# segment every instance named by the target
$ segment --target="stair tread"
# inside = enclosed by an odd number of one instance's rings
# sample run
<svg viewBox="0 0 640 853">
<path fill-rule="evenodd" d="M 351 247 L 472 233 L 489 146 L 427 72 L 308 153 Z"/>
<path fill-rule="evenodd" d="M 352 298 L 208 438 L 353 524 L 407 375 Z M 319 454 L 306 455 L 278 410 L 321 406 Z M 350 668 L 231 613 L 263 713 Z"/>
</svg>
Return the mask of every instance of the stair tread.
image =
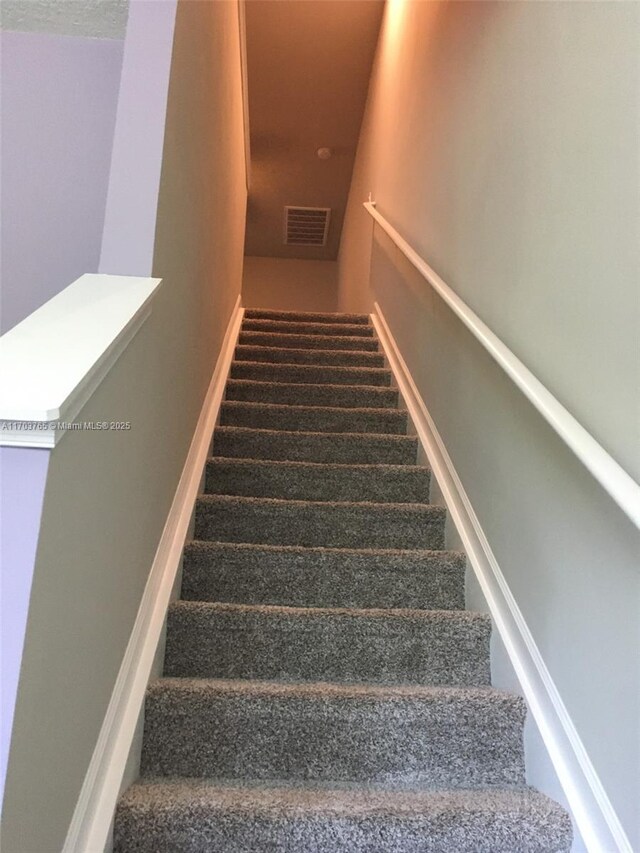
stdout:
<svg viewBox="0 0 640 853">
<path fill-rule="evenodd" d="M 263 379 L 232 378 L 227 383 L 226 400 L 242 400 L 258 402 L 272 402 L 297 405 L 328 405 L 332 407 L 365 407 L 393 409 L 397 407 L 399 397 L 398 390 L 388 385 L 374 385 L 325 382 L 318 384 L 283 381 L 273 382 Z"/>
<path fill-rule="evenodd" d="M 230 543 L 193 538 L 186 546 L 187 550 L 225 549 L 230 548 L 258 552 L 263 551 L 311 554 L 315 553 L 319 555 L 327 554 L 355 555 L 359 556 L 404 557 L 416 560 L 436 557 L 450 560 L 461 565 L 466 564 L 466 556 L 463 552 L 446 549 L 353 548 L 345 547 L 340 548 L 321 546 L 282 545 L 247 543 Z"/>
<path fill-rule="evenodd" d="M 314 322 L 261 319 L 247 319 L 242 322 L 242 331 L 271 331 L 281 333 L 334 335 L 332 336 L 373 337 L 374 333 L 373 326 L 365 324 Z"/>
<path fill-rule="evenodd" d="M 239 344 L 265 344 L 272 347 L 276 346 L 287 349 L 291 347 L 313 349 L 319 348 L 337 351 L 351 351 L 355 350 L 362 351 L 379 352 L 378 340 L 373 337 L 342 335 L 316 335 L 284 333 L 269 331 L 257 331 L 240 329 Z"/>
<path fill-rule="evenodd" d="M 414 436 L 355 432 L 351 433 L 333 433 L 306 431 L 272 430 L 250 427 L 218 426 L 215 431 L 230 432 L 264 434 L 266 437 L 270 435 L 282 435 L 297 438 L 301 436 L 308 437 L 317 437 L 323 439 L 334 436 L 341 439 L 350 438 L 354 440 L 370 439 L 376 441 L 393 443 L 416 444 L 417 440 Z"/>
<path fill-rule="evenodd" d="M 282 498 L 205 494 L 197 499 L 195 518 L 196 537 L 230 541 L 269 542 L 275 544 L 325 545 L 355 547 L 364 546 L 397 547 L 403 542 L 407 548 L 441 547 L 444 542 L 444 525 L 446 512 L 443 507 L 426 503 L 386 503 L 367 501 L 295 500 Z"/>
<path fill-rule="evenodd" d="M 170 606 L 171 611 L 216 613 L 221 612 L 232 614 L 256 614 L 277 617 L 281 616 L 298 617 L 302 620 L 320 619 L 324 617 L 332 617 L 359 620 L 387 620 L 400 622 L 413 620 L 450 623 L 454 621 L 471 624 L 490 625 L 490 615 L 479 611 L 402 608 L 366 608 L 344 607 L 306 607 L 282 605 L 260 605 L 241 603 L 209 602 L 176 600 Z"/>
<path fill-rule="evenodd" d="M 293 682 L 246 679 L 162 677 L 150 682 L 147 689 L 147 696 L 162 696 L 168 693 L 187 695 L 205 694 L 234 697 L 290 697 L 314 700 L 336 699 L 343 700 L 376 699 L 383 701 L 396 701 L 411 700 L 427 703 L 455 704 L 460 703 L 489 703 L 514 709 L 524 718 L 525 706 L 524 699 L 517 694 L 491 686 L 468 686 L 356 683 L 318 681 Z"/>
<path fill-rule="evenodd" d="M 571 822 L 562 808 L 546 796 L 527 786 L 466 789 L 408 789 L 377 785 L 364 786 L 338 782 L 290 784 L 286 781 L 174 779 L 142 779 L 129 789 L 119 803 L 114 853 L 129 851 L 130 833 L 135 833 L 135 851 L 154 853 L 168 840 L 185 853 L 203 853 L 217 848 L 234 853 L 264 853 L 275 850 L 290 853 L 348 850 L 352 853 L 399 853 L 442 853 L 453 850 L 461 853 L 568 853 L 572 837 Z"/>
<path fill-rule="evenodd" d="M 384 417 L 392 419 L 401 419 L 407 417 L 407 410 L 399 408 L 351 407 L 340 407 L 324 405 L 314 405 L 278 403 L 256 401 L 226 400 L 222 404 L 222 408 L 237 409 L 245 409 L 249 411 L 257 411 L 261 409 L 272 411 L 300 410 L 304 412 L 317 413 L 325 411 L 348 416 L 350 413 Z"/>
<path fill-rule="evenodd" d="M 348 391 L 361 392 L 367 391 L 384 395 L 388 395 L 392 392 L 397 393 L 397 388 L 393 388 L 386 386 L 357 384 L 357 385 L 342 384 L 334 385 L 330 383 L 323 383 L 322 389 L 334 388 L 341 391 L 348 390 Z M 269 386 L 275 384 L 266 380 L 262 380 L 238 378 L 229 378 L 228 385 L 241 387 L 246 386 Z M 315 387 L 315 383 L 299 383 L 291 382 L 289 383 L 277 383 L 279 388 L 286 386 L 307 390 L 311 388 Z M 323 367 L 320 365 L 302 365 L 288 364 L 279 366 L 304 367 Z M 364 370 L 384 370 L 381 368 L 363 368 Z M 245 362 L 251 364 L 267 364 L 260 362 Z M 343 370 L 350 371 L 357 368 L 348 367 Z M 337 365 L 334 369 L 344 369 Z M 333 370 L 334 366 L 330 366 Z"/>
<path fill-rule="evenodd" d="M 331 548 L 315 546 L 227 543 L 203 540 L 193 540 L 186 545 L 184 553 L 182 599 L 302 606 L 340 607 L 404 607 L 448 609 L 464 609 L 464 582 L 467 556 L 456 551 Z"/>
<path fill-rule="evenodd" d="M 311 430 L 318 432 L 342 432 L 365 431 L 374 434 L 406 434 L 408 413 L 404 410 L 396 408 L 353 407 L 342 407 L 326 405 L 304 405 L 285 403 L 233 400 L 227 400 L 222 403 L 220 411 L 220 424 L 225 425 L 233 425 L 307 432 Z"/>
<path fill-rule="evenodd" d="M 226 678 L 168 678 L 160 679 L 149 685 L 146 696 L 145 731 L 142 758 L 142 776 L 172 775 L 236 778 L 340 779 L 346 781 L 405 781 L 409 783 L 461 787 L 524 783 L 524 756 L 522 736 L 526 708 L 522 697 L 488 687 L 356 683 L 332 681 L 297 681 Z"/>
<path fill-rule="evenodd" d="M 249 506 L 259 504 L 280 508 L 301 506 L 313 508 L 314 506 L 323 507 L 365 508 L 369 511 L 387 514 L 396 511 L 419 515 L 429 513 L 440 515 L 446 515 L 446 509 L 440 505 L 420 502 L 408 503 L 404 502 L 390 503 L 380 503 L 369 501 L 327 501 L 264 497 L 259 496 L 200 494 L 197 499 L 197 503 L 206 504 L 221 503 L 230 505 Z"/>
<path fill-rule="evenodd" d="M 346 683 L 485 685 L 490 683 L 489 655 L 490 619 L 486 614 L 446 610 L 441 611 L 392 608 L 301 607 L 190 601 L 171 604 L 168 615 L 164 675 L 183 677 L 242 678 L 289 681 L 328 681 Z"/>
<path fill-rule="evenodd" d="M 153 802 L 180 805 L 186 805 L 195 800 L 201 804 L 209 803 L 229 807 L 286 809 L 291 807 L 296 815 L 299 809 L 313 813 L 328 811 L 345 815 L 362 810 L 363 814 L 380 813 L 420 814 L 427 810 L 439 811 L 462 808 L 512 810 L 536 804 L 550 814 L 564 815 L 564 811 L 552 800 L 532 787 L 523 785 L 501 788 L 406 789 L 398 785 L 370 784 L 365 786 L 341 781 L 321 782 L 295 782 L 287 780 L 249 780 L 209 779 L 182 777 L 150 777 L 137 780 L 123 797 L 122 801 L 126 806 L 144 805 Z"/>
<path fill-rule="evenodd" d="M 328 365 L 291 363 L 285 362 L 275 363 L 233 359 L 231 366 L 230 379 L 247 378 L 238 374 L 250 372 L 258 374 L 267 374 L 269 378 L 261 381 L 277 382 L 279 376 L 285 376 L 289 375 L 306 381 L 290 382 L 286 384 L 295 384 L 310 385 L 325 384 L 366 385 L 366 382 L 330 382 L 329 379 L 370 380 L 385 380 L 387 388 L 391 379 L 391 371 L 385 367 Z M 370 381 L 370 385 L 380 387 L 381 383 Z M 327 382 L 319 382 L 318 376 L 327 378 Z"/>
<path fill-rule="evenodd" d="M 322 312 L 284 311 L 273 309 L 253 309 L 246 308 L 244 315 L 244 319 L 257 319 L 295 321 L 346 323 L 370 324 L 370 317 L 366 314 L 359 314 L 335 312 Z"/>
<path fill-rule="evenodd" d="M 219 456 L 207 459 L 204 493 L 269 497 L 290 499 L 343 501 L 356 500 L 380 503 L 392 503 L 401 499 L 407 502 L 429 502 L 431 472 L 429 468 L 415 465 L 355 464 L 253 459 Z"/>
<path fill-rule="evenodd" d="M 273 460 L 358 463 L 378 461 L 394 464 L 415 464 L 417 453 L 417 439 L 412 436 L 393 434 L 349 433 L 272 430 L 246 427 L 220 426 L 214 430 L 213 455 L 239 458 L 256 457 Z"/>
<path fill-rule="evenodd" d="M 406 541 L 408 547 L 438 547 L 443 538 L 446 510 L 442 506 L 421 502 L 409 503 L 375 502 L 371 501 L 313 500 L 237 495 L 202 494 L 196 499 L 195 534 L 201 538 L 218 538 L 233 541 L 271 542 L 275 544 L 297 544 L 357 547 L 361 541 L 370 541 L 372 545 L 396 547 L 398 541 Z M 207 529 L 211 534 L 201 535 Z M 266 536 L 262 540 L 256 536 Z"/>
<path fill-rule="evenodd" d="M 215 456 L 211 456 L 206 460 L 210 465 L 227 464 L 241 466 L 273 467 L 277 468 L 290 467 L 296 469 L 320 472 L 327 470 L 352 471 L 356 472 L 365 471 L 373 473 L 396 472 L 409 475 L 416 474 L 428 474 L 431 470 L 428 466 L 420 465 L 402 465 L 383 463 L 343 463 L 300 461 L 294 460 L 276 460 Z"/>
<path fill-rule="evenodd" d="M 300 348 L 288 348 L 284 350 L 278 347 L 244 344 L 238 344 L 235 351 L 235 358 L 244 357 L 243 360 L 264 361 L 268 363 L 286 363 L 288 358 L 292 360 L 288 363 L 300 363 L 296 360 L 301 358 L 303 362 L 321 364 L 323 359 L 341 359 L 354 362 L 358 360 L 365 362 L 375 362 L 382 366 L 384 362 L 384 357 L 381 353 L 364 350 L 337 350 L 314 348 L 310 349 Z"/>
<path fill-rule="evenodd" d="M 268 367 L 276 371 L 286 368 L 294 368 L 302 374 L 309 372 L 320 370 L 332 373 L 341 374 L 355 373 L 362 376 L 373 375 L 383 375 L 390 376 L 391 372 L 388 368 L 380 367 L 372 367 L 329 365 L 311 365 L 284 362 L 280 363 L 241 361 L 233 360 L 231 367 L 239 365 L 243 367 L 259 366 L 260 367 Z M 307 384 L 305 383 L 291 383 L 294 384 Z"/>
<path fill-rule="evenodd" d="M 288 384 L 303 384 L 314 385 L 333 384 L 356 385 L 360 384 L 387 387 L 391 387 L 391 371 L 382 367 L 343 366 L 256 362 L 239 360 L 234 360 L 231 365 L 230 379 L 242 378 L 257 379 L 273 383 L 283 381 Z"/>
</svg>

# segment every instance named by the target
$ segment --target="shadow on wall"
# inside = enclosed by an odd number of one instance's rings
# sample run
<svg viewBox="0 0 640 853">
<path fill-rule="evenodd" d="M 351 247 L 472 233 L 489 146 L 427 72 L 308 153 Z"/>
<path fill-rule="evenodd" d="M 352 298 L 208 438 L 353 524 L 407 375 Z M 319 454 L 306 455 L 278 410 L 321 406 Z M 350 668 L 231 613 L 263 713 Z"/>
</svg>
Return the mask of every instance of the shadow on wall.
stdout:
<svg viewBox="0 0 640 853">
<path fill-rule="evenodd" d="M 244 263 L 242 294 L 242 302 L 245 307 L 277 310 L 334 312 L 338 311 L 338 290 L 337 261 L 329 261 L 245 256 Z"/>
</svg>

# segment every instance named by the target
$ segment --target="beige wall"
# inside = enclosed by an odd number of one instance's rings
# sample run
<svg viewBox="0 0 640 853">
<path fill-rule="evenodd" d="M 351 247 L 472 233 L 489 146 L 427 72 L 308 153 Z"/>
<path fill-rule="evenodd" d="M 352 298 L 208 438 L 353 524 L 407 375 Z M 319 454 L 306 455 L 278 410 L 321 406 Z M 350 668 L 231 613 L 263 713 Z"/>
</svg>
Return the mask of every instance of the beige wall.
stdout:
<svg viewBox="0 0 640 853">
<path fill-rule="evenodd" d="M 639 436 L 638 163 L 640 6 L 622 3 L 388 2 L 358 152 L 339 259 L 340 309 L 366 311 L 378 300 L 441 433 L 503 571 L 605 787 L 635 847 L 640 847 L 635 810 L 639 797 L 640 677 L 629 669 L 630 650 L 638 648 L 637 614 L 640 603 L 637 532 L 488 356 L 371 221 L 361 205 L 371 191 L 379 210 L 632 475 L 640 474 Z M 528 734 L 530 780 L 554 794 L 559 789 L 533 730 Z M 496 683 L 513 687 L 514 678 L 497 643 L 493 663 Z M 484 607 L 474 583 L 469 581 L 469 605 Z"/>
<path fill-rule="evenodd" d="M 81 420 L 131 420 L 130 432 L 70 432 L 52 453 L 32 593 L 3 814 L 3 853 L 50 853 L 60 850 L 120 666 L 148 574 L 234 302 L 240 290 L 246 200 L 237 7 L 235 3 L 183 2 L 178 3 L 153 272 L 165 279 L 149 319 L 81 413 Z"/>
<path fill-rule="evenodd" d="M 381 0 L 246 0 L 248 84 L 251 137 L 252 171 L 247 220 L 246 253 L 252 256 L 336 260 L 343 219 L 374 52 L 384 4 Z M 282 230 L 285 204 L 331 208 L 331 214 L 326 246 L 284 245 Z M 315 154 L 319 147 L 332 148 L 332 158 L 321 161 Z"/>
<path fill-rule="evenodd" d="M 337 280 L 338 266 L 335 261 L 305 260 L 246 256 L 244 262 L 242 292 L 243 306 L 253 308 L 307 311 L 334 312 L 338 310 L 338 289 Z"/>
</svg>

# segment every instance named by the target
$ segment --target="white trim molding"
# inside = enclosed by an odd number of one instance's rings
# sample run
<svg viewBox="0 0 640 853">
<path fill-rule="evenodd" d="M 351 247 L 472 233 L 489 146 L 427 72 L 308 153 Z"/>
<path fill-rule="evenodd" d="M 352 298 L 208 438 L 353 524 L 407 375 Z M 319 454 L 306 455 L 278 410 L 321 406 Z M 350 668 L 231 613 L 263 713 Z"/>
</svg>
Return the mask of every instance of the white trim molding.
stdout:
<svg viewBox="0 0 640 853">
<path fill-rule="evenodd" d="M 209 448 L 212 434 L 219 412 L 244 312 L 238 296 L 203 405 L 190 447 L 142 597 L 138 612 L 105 716 L 68 831 L 62 853 L 96 853 L 103 850 L 107 842 L 125 768 L 165 619 Z"/>
<path fill-rule="evenodd" d="M 633 853 L 631 845 L 608 797 L 549 672 L 534 639 L 514 598 L 426 405 L 401 354 L 379 306 L 375 302 L 375 313 L 370 316 L 405 405 L 441 490 L 451 518 L 459 533 L 469 561 L 485 596 L 494 623 L 501 637 L 520 683 L 526 700 L 545 744 L 579 831 L 590 853 Z"/>
<path fill-rule="evenodd" d="M 566 444 L 634 524 L 640 530 L 640 486 L 552 394 L 451 288 L 436 273 L 376 209 L 375 202 L 365 202 L 363 206 L 410 262 L 480 343 Z"/>
<path fill-rule="evenodd" d="M 150 315 L 154 298 L 162 281 L 158 278 L 122 276 L 86 273 L 51 299 L 0 338 L 0 445 L 52 449 L 69 429 L 74 429 L 77 416 Z M 99 423 L 86 428 L 107 428 Z"/>
</svg>

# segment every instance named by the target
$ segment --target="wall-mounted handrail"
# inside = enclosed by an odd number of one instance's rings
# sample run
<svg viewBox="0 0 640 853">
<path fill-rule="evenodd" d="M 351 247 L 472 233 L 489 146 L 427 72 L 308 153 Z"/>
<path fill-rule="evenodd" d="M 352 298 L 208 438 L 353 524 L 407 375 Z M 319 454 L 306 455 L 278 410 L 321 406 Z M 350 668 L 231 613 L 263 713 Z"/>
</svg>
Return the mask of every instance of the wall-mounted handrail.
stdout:
<svg viewBox="0 0 640 853">
<path fill-rule="evenodd" d="M 376 209 L 374 202 L 365 202 L 364 207 L 411 263 L 488 352 L 628 517 L 640 529 L 640 486 L 612 457 L 470 308 L 432 269 Z"/>
</svg>

